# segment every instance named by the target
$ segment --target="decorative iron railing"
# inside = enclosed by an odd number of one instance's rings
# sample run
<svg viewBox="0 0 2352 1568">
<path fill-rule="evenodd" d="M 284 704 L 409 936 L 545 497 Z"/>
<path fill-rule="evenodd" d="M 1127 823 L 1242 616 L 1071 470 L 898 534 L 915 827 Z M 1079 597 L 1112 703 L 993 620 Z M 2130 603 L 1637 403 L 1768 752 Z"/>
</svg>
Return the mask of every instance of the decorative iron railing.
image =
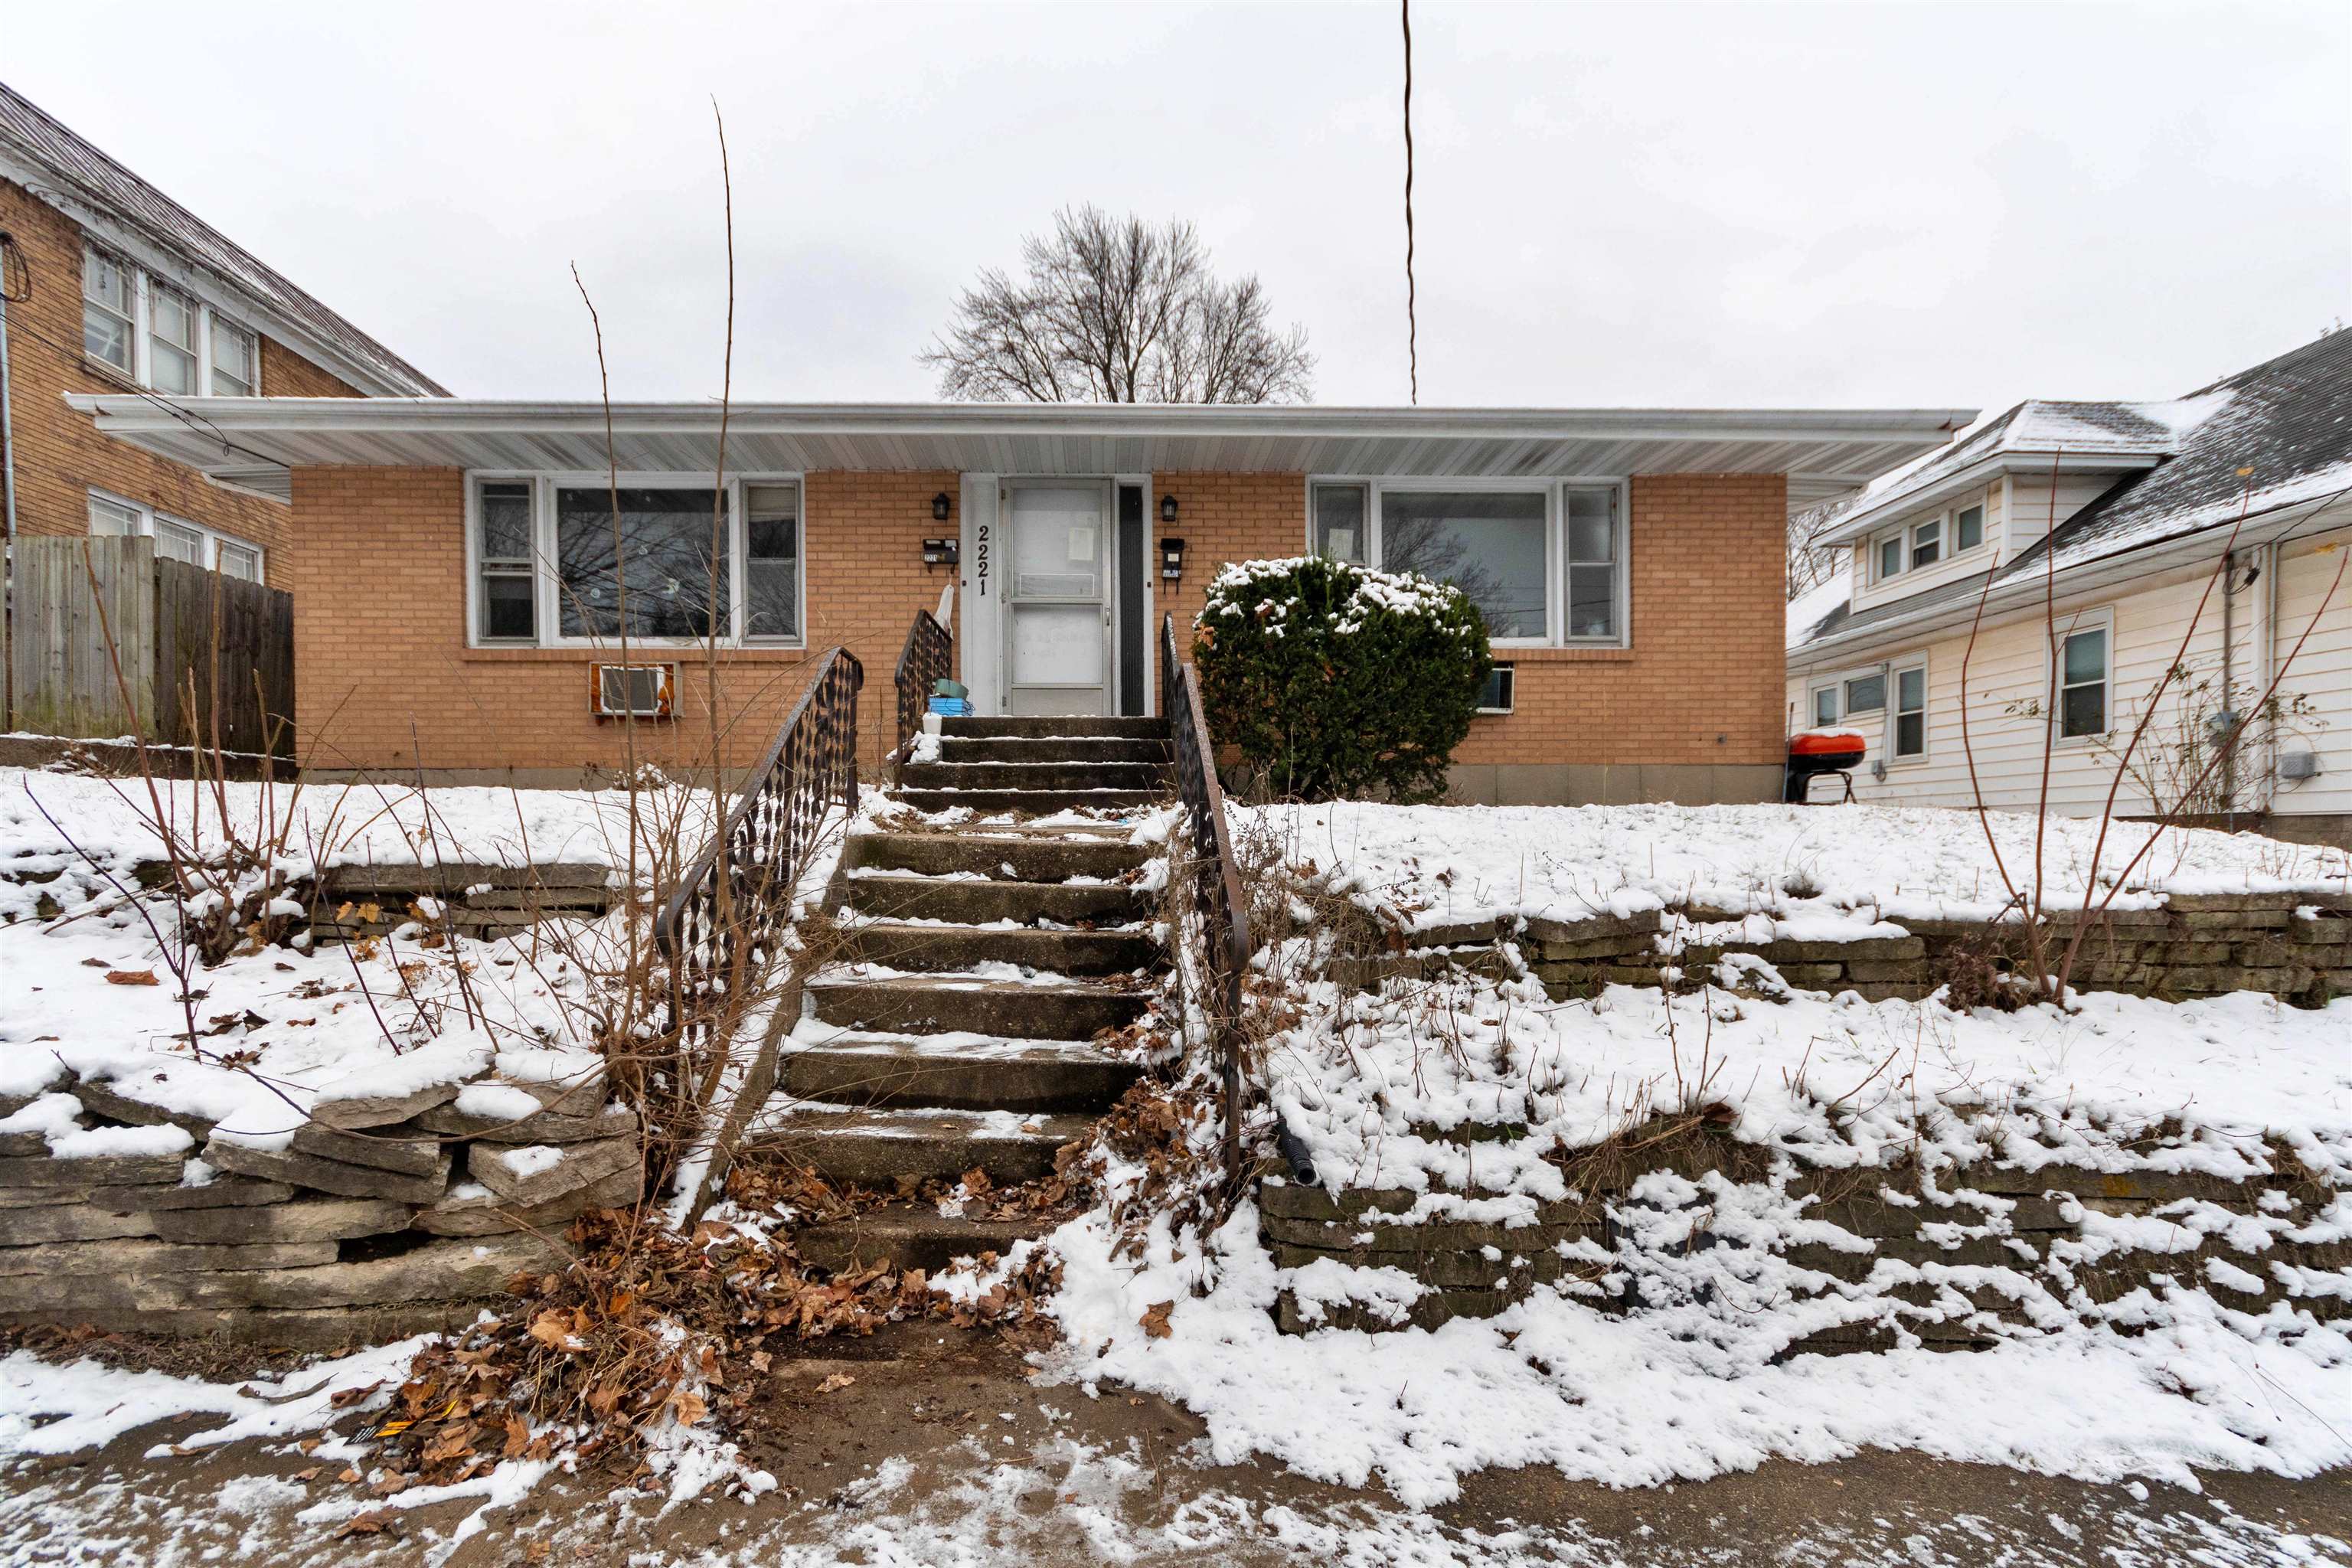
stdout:
<svg viewBox="0 0 2352 1568">
<path fill-rule="evenodd" d="M 825 818 L 836 803 L 854 815 L 857 798 L 857 709 L 864 671 L 858 658 L 837 646 L 828 651 L 764 757 L 746 781 L 721 829 L 687 870 L 655 923 L 655 940 L 670 974 L 667 1029 L 689 1055 L 710 1044 L 711 1032 L 725 1012 L 724 1000 L 760 973 L 790 920 L 792 893 L 816 847 Z"/>
<path fill-rule="evenodd" d="M 946 630 L 929 611 L 917 611 L 895 671 L 898 729 L 893 756 L 903 768 L 911 738 L 918 732 L 937 681 L 952 675 L 952 643 Z"/>
<path fill-rule="evenodd" d="M 1193 668 L 1180 659 L 1171 616 L 1163 616 L 1160 654 L 1161 712 L 1168 720 L 1175 777 L 1191 838 L 1190 900 L 1200 940 L 1194 952 L 1206 982 L 1202 998 L 1223 1083 L 1226 1111 L 1224 1153 L 1228 1191 L 1237 1187 L 1242 1178 L 1241 1125 L 1244 1115 L 1242 1019 L 1243 978 L 1252 949 L 1247 917 L 1226 820 L 1224 800 Z"/>
</svg>

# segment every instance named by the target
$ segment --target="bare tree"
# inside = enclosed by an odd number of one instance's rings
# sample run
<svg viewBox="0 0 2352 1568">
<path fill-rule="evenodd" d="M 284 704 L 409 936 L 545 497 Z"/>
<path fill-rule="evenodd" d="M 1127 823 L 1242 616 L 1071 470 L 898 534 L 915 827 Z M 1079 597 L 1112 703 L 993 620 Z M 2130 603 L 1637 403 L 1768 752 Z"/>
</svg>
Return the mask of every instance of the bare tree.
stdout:
<svg viewBox="0 0 2352 1568">
<path fill-rule="evenodd" d="M 1787 527 L 1786 598 L 1791 603 L 1829 580 L 1838 569 L 1844 551 L 1818 544 L 1819 538 L 1854 504 L 1851 497 L 1803 508 L 1790 516 Z"/>
<path fill-rule="evenodd" d="M 939 374 L 941 395 L 957 400 L 1253 405 L 1307 401 L 1314 363 L 1302 326 L 1276 330 L 1265 291 L 1255 274 L 1227 283 L 1215 276 L 1193 225 L 1175 219 L 1155 226 L 1132 215 L 1118 219 L 1089 205 L 1055 213 L 1054 235 L 1024 239 L 1024 280 L 990 268 L 957 300 L 954 322 L 918 360 Z"/>
</svg>

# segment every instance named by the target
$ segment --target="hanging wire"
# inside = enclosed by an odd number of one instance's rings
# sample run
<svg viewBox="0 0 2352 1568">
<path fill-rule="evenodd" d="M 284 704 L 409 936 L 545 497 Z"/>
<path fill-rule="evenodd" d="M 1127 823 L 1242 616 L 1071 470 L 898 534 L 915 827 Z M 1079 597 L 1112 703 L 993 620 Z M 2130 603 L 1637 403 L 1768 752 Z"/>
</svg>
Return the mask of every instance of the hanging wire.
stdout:
<svg viewBox="0 0 2352 1568">
<path fill-rule="evenodd" d="M 1404 217 L 1407 246 L 1405 265 L 1408 287 L 1408 331 L 1410 394 L 1412 405 L 1418 405 L 1416 287 L 1414 278 L 1414 232 L 1412 205 L 1413 168 L 1413 148 L 1411 112 L 1412 85 L 1410 0 L 1401 0 L 1404 58 L 1403 84 L 1403 133 L 1405 154 Z"/>
</svg>

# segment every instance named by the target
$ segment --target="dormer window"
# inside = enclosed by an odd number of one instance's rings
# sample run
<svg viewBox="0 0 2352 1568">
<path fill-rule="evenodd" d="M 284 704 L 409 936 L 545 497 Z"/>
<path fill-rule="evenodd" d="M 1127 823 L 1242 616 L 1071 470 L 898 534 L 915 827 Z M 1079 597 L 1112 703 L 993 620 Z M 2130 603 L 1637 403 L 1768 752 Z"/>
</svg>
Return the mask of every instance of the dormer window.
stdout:
<svg viewBox="0 0 2352 1568">
<path fill-rule="evenodd" d="M 1980 548 L 1986 542 L 1986 506 L 1981 500 L 1878 535 L 1872 542 L 1873 583 L 1885 583 L 1907 572 L 1925 569 Z"/>
<path fill-rule="evenodd" d="M 1984 506 L 1978 504 L 1959 509 L 1954 516 L 1954 548 L 1957 552 L 1974 549 L 1982 542 L 1984 535 Z"/>
<path fill-rule="evenodd" d="M 1910 564 L 1914 570 L 1932 565 L 1940 559 L 1942 552 L 1941 518 L 1916 525 L 1911 531 Z"/>
</svg>

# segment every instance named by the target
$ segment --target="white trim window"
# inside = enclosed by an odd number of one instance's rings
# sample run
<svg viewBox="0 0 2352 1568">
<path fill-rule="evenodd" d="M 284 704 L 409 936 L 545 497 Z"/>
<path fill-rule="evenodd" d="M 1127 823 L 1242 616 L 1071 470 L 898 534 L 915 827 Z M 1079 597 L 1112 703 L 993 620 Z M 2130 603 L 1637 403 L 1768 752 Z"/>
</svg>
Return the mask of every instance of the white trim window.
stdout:
<svg viewBox="0 0 2352 1568">
<path fill-rule="evenodd" d="M 156 556 L 220 572 L 225 575 L 257 583 L 265 581 L 265 554 L 260 545 L 104 492 L 92 490 L 87 495 L 89 533 L 99 536 L 147 536 L 154 539 Z"/>
<path fill-rule="evenodd" d="M 199 395 L 201 376 L 202 311 L 192 297 L 152 279 L 149 284 L 148 382 L 157 392 L 187 397 Z"/>
<path fill-rule="evenodd" d="M 806 600 L 802 479 L 798 475 L 731 477 L 715 491 L 709 480 L 674 474 L 538 474 L 488 472 L 469 475 L 466 534 L 469 641 L 476 646 L 611 647 L 625 636 L 633 647 L 692 647 L 712 635 L 728 646 L 796 647 L 803 644 Z M 721 532 L 718 559 L 710 554 L 715 506 Z"/>
<path fill-rule="evenodd" d="M 113 252 L 85 240 L 82 276 L 84 355 L 140 384 L 169 396 L 256 396 L 261 394 L 258 333 L 222 314 L 191 291 L 131 264 Z"/>
<path fill-rule="evenodd" d="M 1838 724 L 1840 718 L 1839 688 L 1836 682 L 1813 687 L 1811 691 L 1811 724 L 1813 728 L 1825 728 Z"/>
<path fill-rule="evenodd" d="M 1890 717 L 1890 754 L 1895 762 L 1922 759 L 1927 753 L 1927 667 L 1923 661 L 1894 669 L 1894 703 Z"/>
<path fill-rule="evenodd" d="M 1309 481 L 1307 544 L 1313 552 L 1398 573 L 1412 572 L 1456 584 L 1478 605 L 1495 647 L 1623 646 L 1627 617 L 1626 553 L 1622 484 L 1613 481 L 1317 479 Z"/>
<path fill-rule="evenodd" d="M 118 257 L 97 247 L 85 244 L 82 284 L 85 354 L 131 377 L 135 375 L 137 294 L 136 273 Z"/>
<path fill-rule="evenodd" d="M 1843 673 L 1811 685 L 1809 689 L 1812 727 L 1825 728 L 1864 714 L 1883 714 L 1886 707 L 1887 670 L 1883 665 Z"/>
<path fill-rule="evenodd" d="M 1972 500 L 1874 536 L 1868 551 L 1872 583 L 1883 583 L 1906 574 L 1960 558 L 1982 547 L 1986 542 L 1987 497 L 1981 491 Z"/>
<path fill-rule="evenodd" d="M 2053 672 L 2055 720 L 2059 740 L 2092 740 L 2108 733 L 2112 705 L 2113 631 L 2111 618 L 2103 617 L 2078 623 L 2058 639 Z"/>
</svg>

